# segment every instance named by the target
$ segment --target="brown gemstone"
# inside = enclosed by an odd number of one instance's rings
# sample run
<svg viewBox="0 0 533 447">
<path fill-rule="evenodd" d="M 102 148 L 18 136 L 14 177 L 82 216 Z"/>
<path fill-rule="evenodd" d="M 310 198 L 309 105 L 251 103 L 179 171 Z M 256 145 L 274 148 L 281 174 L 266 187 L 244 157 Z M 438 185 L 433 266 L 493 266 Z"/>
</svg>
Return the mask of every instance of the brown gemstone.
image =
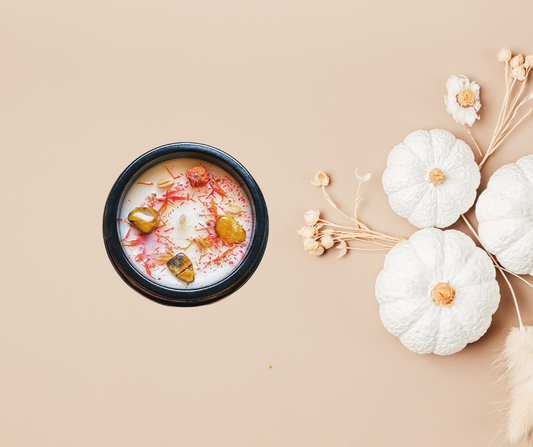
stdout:
<svg viewBox="0 0 533 447">
<path fill-rule="evenodd" d="M 215 230 L 219 238 L 228 243 L 237 244 L 243 242 L 246 238 L 246 233 L 242 226 L 233 218 L 229 216 L 223 215 L 218 217 L 215 226 Z"/>
<path fill-rule="evenodd" d="M 159 214 L 154 208 L 148 207 L 135 208 L 135 209 L 129 213 L 128 217 L 128 221 L 143 234 L 149 234 L 158 227 L 160 220 Z"/>
<path fill-rule="evenodd" d="M 190 169 L 186 171 L 186 176 L 189 182 L 192 187 L 201 187 L 206 186 L 209 181 L 209 174 L 206 168 L 202 166 L 198 166 Z"/>
<path fill-rule="evenodd" d="M 167 262 L 167 265 L 170 271 L 180 280 L 188 284 L 194 281 L 195 274 L 191 260 L 183 253 L 179 253 Z"/>
</svg>

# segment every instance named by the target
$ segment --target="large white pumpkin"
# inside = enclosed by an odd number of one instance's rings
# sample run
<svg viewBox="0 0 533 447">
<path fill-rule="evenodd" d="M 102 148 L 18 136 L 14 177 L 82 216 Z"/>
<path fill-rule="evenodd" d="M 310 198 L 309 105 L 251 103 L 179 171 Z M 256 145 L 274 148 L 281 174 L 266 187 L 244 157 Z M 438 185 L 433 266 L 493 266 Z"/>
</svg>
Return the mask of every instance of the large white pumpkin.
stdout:
<svg viewBox="0 0 533 447">
<path fill-rule="evenodd" d="M 431 352 L 441 355 L 453 354 L 461 350 L 469 343 L 476 341 L 487 331 L 500 300 L 499 286 L 495 278 L 495 269 L 488 255 L 463 233 L 453 230 L 424 229 L 417 232 L 408 240 L 397 244 L 387 255 L 383 269 L 378 276 L 375 289 L 382 321 L 387 330 L 397 337 L 411 351 L 422 354 Z"/>
<path fill-rule="evenodd" d="M 479 234 L 481 242 L 487 250 L 495 255 L 503 267 L 517 274 L 528 274 L 533 275 L 533 155 L 528 155 L 511 164 L 506 165 L 497 170 L 489 180 L 486 190 L 480 195 L 476 208 L 476 214 L 479 224 Z"/>
<path fill-rule="evenodd" d="M 438 227 L 445 228 L 451 225 L 473 205 L 480 180 L 479 170 L 470 147 L 464 142 L 456 138 L 448 131 L 437 129 L 429 131 L 421 130 L 409 134 L 402 143 L 398 145 L 391 151 L 383 177 L 383 186 L 388 197 L 391 208 L 399 215 L 408 219 L 410 223 L 420 228 Z"/>
</svg>

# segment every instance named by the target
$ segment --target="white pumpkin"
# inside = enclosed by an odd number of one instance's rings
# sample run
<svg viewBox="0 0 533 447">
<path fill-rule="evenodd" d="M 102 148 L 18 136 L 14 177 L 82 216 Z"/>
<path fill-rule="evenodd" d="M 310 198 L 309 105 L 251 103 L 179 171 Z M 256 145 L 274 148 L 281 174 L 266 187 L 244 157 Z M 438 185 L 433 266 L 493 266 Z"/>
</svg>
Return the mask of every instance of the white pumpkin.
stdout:
<svg viewBox="0 0 533 447">
<path fill-rule="evenodd" d="M 437 129 L 429 131 L 421 130 L 409 134 L 402 143 L 398 145 L 391 151 L 383 177 L 383 186 L 388 197 L 391 208 L 399 215 L 408 219 L 410 223 L 419 228 L 439 227 L 444 228 L 451 225 L 473 205 L 480 180 L 479 170 L 470 147 L 464 142 L 456 138 L 448 131 Z"/>
<path fill-rule="evenodd" d="M 487 250 L 495 255 L 503 267 L 517 274 L 528 274 L 533 275 L 533 155 L 528 155 L 514 163 L 503 166 L 494 173 L 488 183 L 486 190 L 480 195 L 476 208 L 476 214 L 479 224 L 479 234 L 481 242 Z"/>
<path fill-rule="evenodd" d="M 378 276 L 375 290 L 380 309 L 380 316 L 385 327 L 413 352 L 446 355 L 458 352 L 469 343 L 476 341 L 487 331 L 500 300 L 499 286 L 495 278 L 495 269 L 488 255 L 463 233 L 453 230 L 424 229 L 413 234 L 409 240 L 397 244 L 387 255 L 383 269 Z"/>
</svg>

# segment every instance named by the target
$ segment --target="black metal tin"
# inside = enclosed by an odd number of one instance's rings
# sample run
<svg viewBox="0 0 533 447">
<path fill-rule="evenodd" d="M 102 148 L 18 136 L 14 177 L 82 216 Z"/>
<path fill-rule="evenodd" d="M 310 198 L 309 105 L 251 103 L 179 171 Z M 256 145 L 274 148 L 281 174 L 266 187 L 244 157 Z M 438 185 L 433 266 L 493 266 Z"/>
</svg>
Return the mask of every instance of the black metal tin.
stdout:
<svg viewBox="0 0 533 447">
<path fill-rule="evenodd" d="M 267 245 L 269 224 L 266 203 L 259 187 L 249 172 L 235 159 L 219 149 L 199 143 L 172 143 L 153 149 L 139 157 L 128 166 L 118 178 L 111 190 L 105 205 L 103 223 L 104 244 L 110 260 L 120 277 L 132 288 L 146 297 L 161 304 L 176 306 L 194 306 L 212 303 L 225 297 L 239 289 L 251 276 L 259 265 Z M 247 194 L 255 217 L 254 230 L 246 255 L 239 265 L 225 278 L 219 282 L 199 289 L 174 289 L 156 283 L 143 276 L 132 266 L 122 246 L 117 222 L 122 202 L 126 193 L 141 173 L 162 162 L 176 158 L 195 158 L 217 165 L 233 176 Z"/>
</svg>

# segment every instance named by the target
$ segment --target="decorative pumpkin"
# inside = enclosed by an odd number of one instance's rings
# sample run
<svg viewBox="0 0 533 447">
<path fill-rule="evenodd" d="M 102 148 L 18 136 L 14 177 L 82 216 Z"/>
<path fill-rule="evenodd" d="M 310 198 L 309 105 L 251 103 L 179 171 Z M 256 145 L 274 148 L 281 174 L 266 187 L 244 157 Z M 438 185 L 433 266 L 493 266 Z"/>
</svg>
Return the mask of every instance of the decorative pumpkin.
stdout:
<svg viewBox="0 0 533 447">
<path fill-rule="evenodd" d="M 476 208 L 476 214 L 479 224 L 479 234 L 481 242 L 487 250 L 495 255 L 502 266 L 515 273 L 533 275 L 533 155 L 528 155 L 511 164 L 506 165 L 497 170 L 489 180 L 486 190 L 480 195 Z"/>
<path fill-rule="evenodd" d="M 453 230 L 424 229 L 413 234 L 409 240 L 400 243 L 390 250 L 376 282 L 376 297 L 380 306 L 380 315 L 384 326 L 410 350 L 419 354 L 432 353 L 446 355 L 458 352 L 468 344 L 477 340 L 487 331 L 500 300 L 499 287 L 495 277 L 495 269 L 488 255 L 463 233 Z"/>
<path fill-rule="evenodd" d="M 438 227 L 442 229 L 453 224 L 461 214 L 469 210 L 476 198 L 476 190 L 480 182 L 480 174 L 471 149 L 464 141 L 455 138 L 449 131 L 436 129 L 430 131 L 420 130 L 409 134 L 402 143 L 398 145 L 391 151 L 383 177 L 383 186 L 388 197 L 391 208 L 399 215 L 408 219 L 410 223 L 420 228 Z"/>
</svg>

